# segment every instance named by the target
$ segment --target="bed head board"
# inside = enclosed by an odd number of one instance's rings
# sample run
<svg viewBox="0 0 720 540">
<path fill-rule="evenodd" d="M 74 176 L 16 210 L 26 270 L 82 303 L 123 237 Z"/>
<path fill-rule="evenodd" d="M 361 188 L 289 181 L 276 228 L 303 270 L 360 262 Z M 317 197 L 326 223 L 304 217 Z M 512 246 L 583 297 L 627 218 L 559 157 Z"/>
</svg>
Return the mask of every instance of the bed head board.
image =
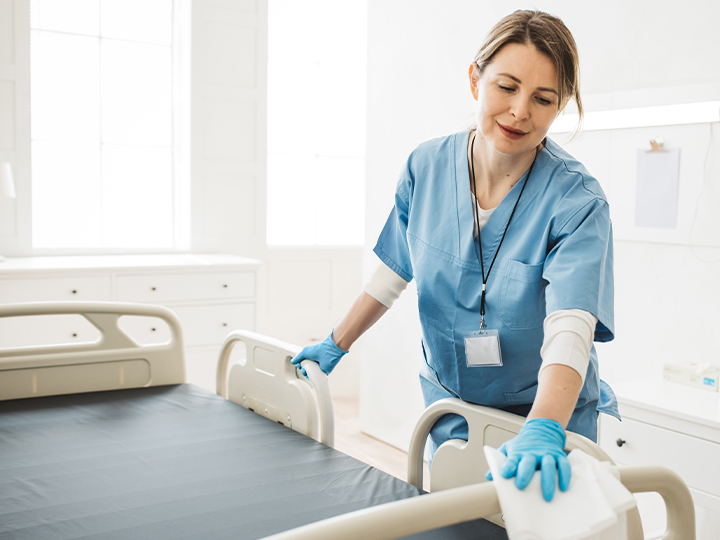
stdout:
<svg viewBox="0 0 720 540">
<path fill-rule="evenodd" d="M 173 312 L 161 306 L 121 303 L 87 302 L 49 302 L 0 305 L 0 318 L 48 315 L 81 315 L 100 332 L 100 339 L 94 343 L 40 346 L 0 349 L 0 400 L 14 399 L 183 383 L 185 379 L 185 367 L 181 324 Z M 170 339 L 166 343 L 151 345 L 140 345 L 133 340 L 119 327 L 118 322 L 122 316 L 155 317 L 166 322 L 170 330 Z"/>
<path fill-rule="evenodd" d="M 290 360 L 300 352 L 301 348 L 251 331 L 237 330 L 228 335 L 222 347 L 217 367 L 217 394 L 257 413 L 302 433 L 329 446 L 334 444 L 334 423 L 332 403 L 327 378 L 315 362 L 308 360 L 301 362 L 309 378 L 302 376 Z M 246 360 L 230 366 L 230 355 L 237 342 L 243 342 L 246 348 Z"/>
</svg>

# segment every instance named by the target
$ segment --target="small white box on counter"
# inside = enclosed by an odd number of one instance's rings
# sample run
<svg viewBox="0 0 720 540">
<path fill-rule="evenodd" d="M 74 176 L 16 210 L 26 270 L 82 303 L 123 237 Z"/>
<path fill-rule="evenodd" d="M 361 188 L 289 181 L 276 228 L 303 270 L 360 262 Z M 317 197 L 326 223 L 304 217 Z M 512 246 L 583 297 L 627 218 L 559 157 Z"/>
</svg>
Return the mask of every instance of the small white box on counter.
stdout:
<svg viewBox="0 0 720 540">
<path fill-rule="evenodd" d="M 720 368 L 706 363 L 676 363 L 672 364 L 665 364 L 663 367 L 663 379 L 711 391 L 718 392 L 720 385 Z"/>
</svg>

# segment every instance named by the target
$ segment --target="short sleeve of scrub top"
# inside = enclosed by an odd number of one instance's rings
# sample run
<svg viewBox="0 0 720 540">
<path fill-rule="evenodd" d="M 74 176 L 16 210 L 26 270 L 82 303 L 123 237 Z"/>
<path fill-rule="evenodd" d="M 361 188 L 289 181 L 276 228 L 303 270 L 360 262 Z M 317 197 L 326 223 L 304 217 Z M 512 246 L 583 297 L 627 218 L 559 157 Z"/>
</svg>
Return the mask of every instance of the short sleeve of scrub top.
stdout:
<svg viewBox="0 0 720 540">
<path fill-rule="evenodd" d="M 408 245 L 407 232 L 413 180 L 410 169 L 411 157 L 403 168 L 397 183 L 394 206 L 379 237 L 374 251 L 383 263 L 408 282 L 413 280 L 413 270 Z"/>
<path fill-rule="evenodd" d="M 560 208 L 557 231 L 550 238 L 549 249 L 543 267 L 542 277 L 548 283 L 545 289 L 546 305 L 546 316 L 561 309 L 582 309 L 596 316 L 598 321 L 595 331 L 595 341 L 604 342 L 613 340 L 614 325 L 613 321 L 612 230 L 608 206 L 604 199 L 595 197 L 578 208 L 574 200 L 562 204 L 570 209 L 564 212 Z M 567 195 L 572 200 L 573 194 Z"/>
</svg>

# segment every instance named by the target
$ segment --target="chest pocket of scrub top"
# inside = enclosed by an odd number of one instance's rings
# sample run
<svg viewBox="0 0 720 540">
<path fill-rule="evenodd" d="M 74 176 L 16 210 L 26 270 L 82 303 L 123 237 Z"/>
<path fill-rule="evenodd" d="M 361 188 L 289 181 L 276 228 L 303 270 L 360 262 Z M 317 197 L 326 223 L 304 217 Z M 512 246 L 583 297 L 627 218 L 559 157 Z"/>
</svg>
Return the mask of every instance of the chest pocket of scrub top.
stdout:
<svg viewBox="0 0 720 540">
<path fill-rule="evenodd" d="M 526 330 L 542 326 L 545 316 L 545 283 L 542 277 L 543 263 L 535 264 L 527 264 L 511 259 L 508 263 L 502 284 L 500 311 L 500 317 L 507 328 L 517 330 Z"/>
</svg>

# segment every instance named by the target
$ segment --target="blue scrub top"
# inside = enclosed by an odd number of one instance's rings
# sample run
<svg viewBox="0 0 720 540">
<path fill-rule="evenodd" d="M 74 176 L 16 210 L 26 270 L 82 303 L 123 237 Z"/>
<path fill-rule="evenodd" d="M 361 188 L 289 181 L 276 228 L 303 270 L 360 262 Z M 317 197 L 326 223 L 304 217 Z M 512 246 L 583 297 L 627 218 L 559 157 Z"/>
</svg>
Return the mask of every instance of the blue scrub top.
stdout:
<svg viewBox="0 0 720 540">
<path fill-rule="evenodd" d="M 576 160 L 550 139 L 540 151 L 487 283 L 485 320 L 488 328 L 499 330 L 503 362 L 502 367 L 467 367 L 464 348 L 464 334 L 479 329 L 482 276 L 477 242 L 473 235 L 474 217 L 467 158 L 469 130 L 423 143 L 410 155 L 398 181 L 394 206 L 374 250 L 382 261 L 407 281 L 416 280 L 426 366 L 424 378 L 438 385 L 445 393 L 475 403 L 527 415 L 536 394 L 545 316 L 560 309 L 582 309 L 598 317 L 594 341 L 607 342 L 614 338 L 612 228 L 607 200 L 597 180 Z M 598 409 L 617 416 L 617 404 L 608 386 L 601 396 L 597 356 L 593 345 L 586 379 L 569 429 L 586 434 L 595 430 Z M 499 204 L 481 231 L 485 272 L 487 272 L 526 177 L 522 177 Z M 592 421 L 581 420 L 590 408 L 594 413 Z"/>
</svg>

